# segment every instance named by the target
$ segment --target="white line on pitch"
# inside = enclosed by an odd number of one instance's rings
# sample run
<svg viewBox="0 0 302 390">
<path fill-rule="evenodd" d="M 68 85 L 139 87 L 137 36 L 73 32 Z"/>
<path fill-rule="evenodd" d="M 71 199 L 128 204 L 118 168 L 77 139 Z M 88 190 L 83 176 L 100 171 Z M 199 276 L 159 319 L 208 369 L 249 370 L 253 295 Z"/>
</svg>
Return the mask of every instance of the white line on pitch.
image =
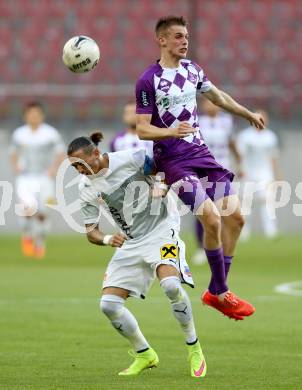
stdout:
<svg viewBox="0 0 302 390">
<path fill-rule="evenodd" d="M 275 292 L 287 295 L 299 297 L 302 297 L 302 281 L 293 281 L 295 282 L 290 282 L 277 285 L 274 289 Z"/>
</svg>

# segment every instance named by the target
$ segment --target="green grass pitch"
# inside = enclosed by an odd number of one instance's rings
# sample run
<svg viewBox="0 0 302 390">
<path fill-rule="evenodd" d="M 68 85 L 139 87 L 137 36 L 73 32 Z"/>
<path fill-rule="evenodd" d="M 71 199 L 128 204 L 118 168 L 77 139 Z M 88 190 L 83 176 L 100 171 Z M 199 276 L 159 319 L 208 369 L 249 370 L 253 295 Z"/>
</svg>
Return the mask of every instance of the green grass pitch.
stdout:
<svg viewBox="0 0 302 390">
<path fill-rule="evenodd" d="M 302 280 L 302 236 L 285 236 L 276 241 L 271 242 L 259 237 L 239 246 L 230 277 L 230 285 L 235 292 L 254 303 L 257 310 L 254 316 L 241 322 L 233 322 L 212 309 L 202 306 L 199 300 L 201 290 L 205 288 L 209 279 L 209 266 L 192 267 L 196 286 L 194 290 L 188 289 L 192 302 L 198 334 L 206 356 L 208 367 L 207 377 L 203 379 L 194 379 L 189 376 L 186 351 L 182 334 L 170 311 L 169 305 L 156 282 L 145 301 L 130 299 L 128 306 L 135 314 L 145 335 L 160 357 L 160 366 L 156 369 L 146 371 L 136 378 L 119 378 L 117 373 L 131 362 L 127 340 L 118 335 L 99 311 L 98 299 L 104 270 L 112 252 L 111 248 L 103 248 L 90 245 L 83 236 L 53 236 L 48 239 L 48 256 L 42 261 L 21 258 L 18 237 L 1 235 L 0 240 L 0 389 L 110 389 L 165 390 L 202 388 L 208 390 L 302 389 L 302 295 L 291 296 L 275 292 L 274 287 L 278 284 Z M 185 236 L 188 248 L 188 259 L 192 254 L 195 244 L 189 236 Z"/>
</svg>

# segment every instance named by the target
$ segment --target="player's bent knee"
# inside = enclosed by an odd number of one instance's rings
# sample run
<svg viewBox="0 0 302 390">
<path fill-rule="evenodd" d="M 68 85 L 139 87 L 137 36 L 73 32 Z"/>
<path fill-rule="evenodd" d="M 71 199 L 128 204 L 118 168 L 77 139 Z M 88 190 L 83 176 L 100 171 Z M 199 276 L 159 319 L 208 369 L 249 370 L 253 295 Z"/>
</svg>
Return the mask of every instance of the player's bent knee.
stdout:
<svg viewBox="0 0 302 390">
<path fill-rule="evenodd" d="M 104 315 L 105 314 L 111 320 L 119 316 L 123 309 L 124 305 L 124 299 L 120 297 L 112 295 L 103 295 L 100 300 L 100 308 Z"/>
<path fill-rule="evenodd" d="M 239 228 L 242 229 L 245 223 L 245 218 L 242 214 L 238 213 L 237 215 L 236 213 L 236 221 Z"/>
<path fill-rule="evenodd" d="M 214 215 L 212 215 L 207 218 L 204 224 L 204 229 L 208 235 L 218 235 L 221 229 L 221 220 L 220 216 Z"/>
<path fill-rule="evenodd" d="M 173 277 L 168 277 L 161 280 L 160 283 L 161 286 L 168 298 L 173 302 L 178 300 L 181 294 L 181 289 L 182 289 L 180 281 L 178 277 L 172 276 Z"/>
<path fill-rule="evenodd" d="M 243 227 L 245 223 L 245 219 L 243 215 L 239 212 L 237 212 L 229 216 L 232 227 L 236 227 L 241 230 Z"/>
</svg>

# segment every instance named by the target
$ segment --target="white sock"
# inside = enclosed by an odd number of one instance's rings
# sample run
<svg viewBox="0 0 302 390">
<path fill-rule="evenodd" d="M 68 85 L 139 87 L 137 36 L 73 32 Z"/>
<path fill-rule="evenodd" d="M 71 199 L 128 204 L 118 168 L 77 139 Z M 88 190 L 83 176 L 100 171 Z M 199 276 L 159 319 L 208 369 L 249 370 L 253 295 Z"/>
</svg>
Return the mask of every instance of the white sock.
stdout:
<svg viewBox="0 0 302 390">
<path fill-rule="evenodd" d="M 140 351 L 149 348 L 149 345 L 139 328 L 136 318 L 133 315 L 124 305 L 126 300 L 118 296 L 114 295 L 103 295 L 100 302 L 100 306 L 102 311 L 109 319 L 114 328 L 123 336 L 128 339 L 132 346 L 135 351 Z"/>
<path fill-rule="evenodd" d="M 19 222 L 22 232 L 22 234 L 23 236 L 32 238 L 34 234 L 33 224 L 34 220 L 32 217 L 20 217 Z"/>
<path fill-rule="evenodd" d="M 185 335 L 186 342 L 191 344 L 196 341 L 197 337 L 194 323 L 191 305 L 189 298 L 186 292 L 181 285 L 179 278 L 174 276 L 164 278 L 160 281 L 160 285 L 169 299 L 171 303 L 172 310 L 175 317 L 179 323 Z"/>
<path fill-rule="evenodd" d="M 269 214 L 267 208 L 265 204 L 261 204 L 260 211 L 260 213 L 262 221 L 264 231 L 266 236 L 270 238 L 274 238 L 277 234 L 278 229 L 277 228 L 277 223 L 276 219 L 272 219 Z"/>
<path fill-rule="evenodd" d="M 34 228 L 35 242 L 38 247 L 44 245 L 46 233 L 48 229 L 48 222 L 46 218 L 43 220 L 42 221 L 36 218 L 34 221 Z"/>
</svg>

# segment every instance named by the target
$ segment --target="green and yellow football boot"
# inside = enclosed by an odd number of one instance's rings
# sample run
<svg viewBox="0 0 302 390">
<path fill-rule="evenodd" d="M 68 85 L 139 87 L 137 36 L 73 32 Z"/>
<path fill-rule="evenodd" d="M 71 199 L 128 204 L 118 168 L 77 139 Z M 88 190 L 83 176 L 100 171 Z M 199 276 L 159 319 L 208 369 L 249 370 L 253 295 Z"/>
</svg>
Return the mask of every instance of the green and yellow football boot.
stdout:
<svg viewBox="0 0 302 390">
<path fill-rule="evenodd" d="M 127 368 L 119 373 L 118 375 L 123 376 L 134 376 L 138 375 L 145 369 L 149 368 L 153 368 L 157 366 L 159 362 L 159 359 L 155 351 L 151 348 L 143 352 L 137 353 L 136 353 L 132 350 L 129 351 L 130 356 L 131 356 L 135 358 L 133 363 Z"/>
</svg>

